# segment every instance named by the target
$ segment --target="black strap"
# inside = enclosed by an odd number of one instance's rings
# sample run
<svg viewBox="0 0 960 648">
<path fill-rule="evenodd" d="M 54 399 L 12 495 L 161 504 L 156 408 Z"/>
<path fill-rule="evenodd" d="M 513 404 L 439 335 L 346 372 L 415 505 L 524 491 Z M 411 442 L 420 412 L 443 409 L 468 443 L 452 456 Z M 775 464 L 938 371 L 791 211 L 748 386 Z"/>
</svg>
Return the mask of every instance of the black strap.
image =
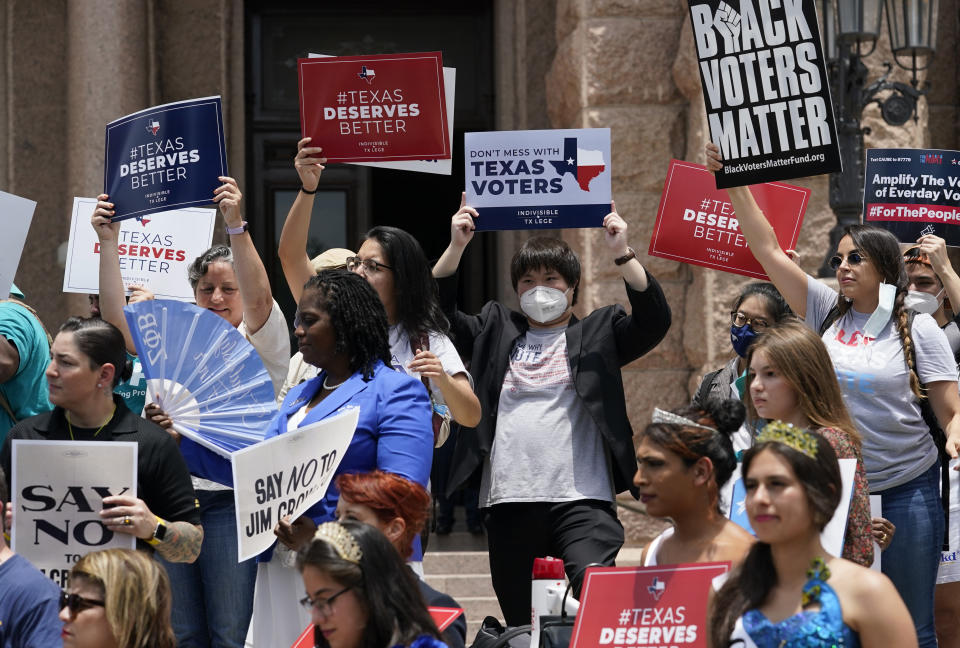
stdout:
<svg viewBox="0 0 960 648">
<path fill-rule="evenodd" d="M 838 306 L 833 306 L 822 323 L 818 332 L 821 337 L 825 334 L 830 327 L 840 316 L 840 311 Z"/>
<path fill-rule="evenodd" d="M 723 369 L 710 372 L 704 375 L 696 393 L 694 397 L 693 404 L 698 407 L 703 405 L 709 395 L 710 389 L 715 378 Z"/>
</svg>

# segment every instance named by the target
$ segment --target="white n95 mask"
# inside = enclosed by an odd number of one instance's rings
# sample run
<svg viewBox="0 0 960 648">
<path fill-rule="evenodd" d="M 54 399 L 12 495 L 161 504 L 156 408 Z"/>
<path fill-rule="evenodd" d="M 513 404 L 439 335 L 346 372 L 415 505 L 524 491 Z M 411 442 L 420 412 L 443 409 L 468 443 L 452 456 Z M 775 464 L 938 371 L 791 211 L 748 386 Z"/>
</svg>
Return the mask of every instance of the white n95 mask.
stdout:
<svg viewBox="0 0 960 648">
<path fill-rule="evenodd" d="M 935 295 L 925 292 L 915 291 L 909 290 L 904 300 L 904 307 L 919 313 L 928 314 L 932 315 L 939 309 L 940 305 L 939 297 L 943 292 L 943 288 Z"/>
<path fill-rule="evenodd" d="M 520 306 L 522 311 L 533 320 L 542 324 L 555 320 L 562 315 L 568 306 L 566 296 L 570 289 L 564 291 L 546 286 L 536 286 L 520 295 Z"/>
</svg>

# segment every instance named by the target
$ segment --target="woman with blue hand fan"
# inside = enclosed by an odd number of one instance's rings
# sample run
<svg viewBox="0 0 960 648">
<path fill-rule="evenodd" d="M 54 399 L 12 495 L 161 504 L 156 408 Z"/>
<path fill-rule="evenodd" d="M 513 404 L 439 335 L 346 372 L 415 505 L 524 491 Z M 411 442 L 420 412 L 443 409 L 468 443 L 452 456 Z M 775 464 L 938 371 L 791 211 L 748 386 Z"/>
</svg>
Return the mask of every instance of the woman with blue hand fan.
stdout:
<svg viewBox="0 0 960 648">
<path fill-rule="evenodd" d="M 210 452 L 187 439 L 180 445 L 193 476 L 207 535 L 200 557 L 193 566 L 166 564 L 174 590 L 174 628 L 181 648 L 213 646 L 235 648 L 243 647 L 252 611 L 256 569 L 253 561 L 238 563 L 234 499 L 232 491 L 217 483 L 204 479 L 196 456 Z M 283 314 L 272 295 L 266 271 L 250 236 L 241 209 L 242 194 L 234 178 L 221 177 L 222 185 L 214 191 L 213 202 L 217 203 L 224 219 L 231 246 L 215 245 L 191 263 L 188 276 L 198 306 L 212 311 L 238 330 L 252 345 L 270 376 L 274 396 L 282 385 L 290 356 L 288 328 Z M 129 328 L 122 314 L 123 288 L 120 278 L 117 245 L 119 226 L 110 222 L 114 206 L 107 195 L 101 195 L 91 221 L 101 242 L 101 306 L 105 318 L 110 319 L 130 340 Z M 146 414 L 176 437 L 172 417 L 151 402 L 146 408 Z"/>
<path fill-rule="evenodd" d="M 347 271 L 323 271 L 309 280 L 303 289 L 295 321 L 295 334 L 305 361 L 319 368 L 319 375 L 291 389 L 266 434 L 266 439 L 324 419 L 347 407 L 359 407 L 359 421 L 353 437 L 335 474 L 366 472 L 376 469 L 393 473 L 425 486 L 431 469 L 433 437 L 429 399 L 422 382 L 390 368 L 387 315 L 373 288 L 361 277 Z M 253 645 L 290 645 L 296 639 L 299 621 L 295 615 L 302 588 L 291 551 L 300 549 L 312 536 L 318 524 L 335 518 L 339 493 L 332 485 L 322 500 L 296 520 L 282 520 L 274 530 L 282 545 L 260 557 L 252 629 Z M 230 462 L 207 452 L 199 459 L 208 472 L 207 476 L 226 484 L 232 481 Z"/>
<path fill-rule="evenodd" d="M 46 375 L 54 411 L 21 420 L 10 432 L 0 453 L 0 460 L 10 487 L 12 443 L 14 439 L 71 441 L 111 441 L 134 442 L 138 443 L 137 496 L 117 495 L 104 498 L 101 518 L 110 531 L 137 536 L 140 549 L 155 550 L 169 562 L 193 562 L 198 556 L 204 534 L 188 469 L 172 438 L 158 426 L 130 411 L 121 397 L 112 392 L 118 383 L 130 376 L 131 367 L 126 357 L 123 336 L 116 327 L 98 318 L 74 318 L 62 325 L 51 348 L 51 358 Z"/>
</svg>

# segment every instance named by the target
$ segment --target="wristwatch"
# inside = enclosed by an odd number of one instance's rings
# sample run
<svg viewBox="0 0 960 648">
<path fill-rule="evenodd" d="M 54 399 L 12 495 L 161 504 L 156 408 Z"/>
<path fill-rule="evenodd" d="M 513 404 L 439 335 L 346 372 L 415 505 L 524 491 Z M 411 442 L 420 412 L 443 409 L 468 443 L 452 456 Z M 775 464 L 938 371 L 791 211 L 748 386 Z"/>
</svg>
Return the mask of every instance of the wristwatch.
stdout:
<svg viewBox="0 0 960 648">
<path fill-rule="evenodd" d="M 168 527 L 166 522 L 157 516 L 157 525 L 153 533 L 152 538 L 147 541 L 150 545 L 155 546 L 161 543 L 166 537 Z"/>
<path fill-rule="evenodd" d="M 628 252 L 622 256 L 614 259 L 614 263 L 619 266 L 623 265 L 632 259 L 636 258 L 636 251 L 631 247 L 627 247 Z"/>
<path fill-rule="evenodd" d="M 237 227 L 231 227 L 227 226 L 226 231 L 228 235 L 236 235 L 241 234 L 248 231 L 249 227 L 247 221 L 243 221 L 241 225 Z"/>
</svg>

